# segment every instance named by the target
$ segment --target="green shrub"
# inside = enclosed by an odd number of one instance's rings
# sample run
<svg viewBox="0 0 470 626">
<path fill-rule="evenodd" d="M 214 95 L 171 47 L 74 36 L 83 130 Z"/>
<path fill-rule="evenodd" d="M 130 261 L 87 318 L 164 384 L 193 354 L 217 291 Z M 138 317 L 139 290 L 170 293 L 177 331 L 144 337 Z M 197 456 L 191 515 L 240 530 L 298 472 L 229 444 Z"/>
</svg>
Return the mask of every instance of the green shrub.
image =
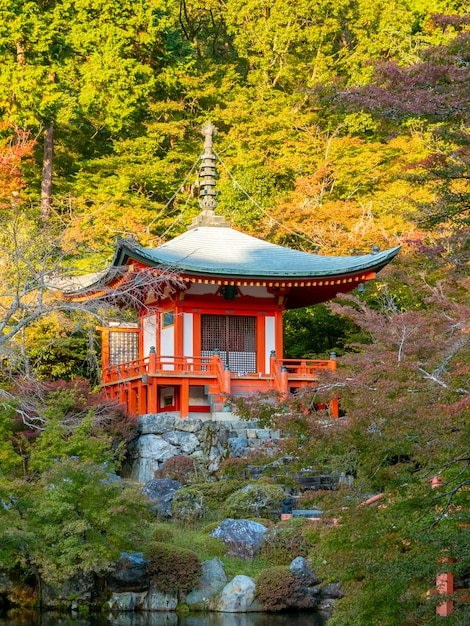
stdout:
<svg viewBox="0 0 470 626">
<path fill-rule="evenodd" d="M 280 486 L 260 483 L 251 483 L 240 489 L 228 497 L 223 508 L 223 514 L 227 517 L 238 519 L 245 518 L 253 518 L 268 517 L 266 518 L 278 517 L 281 503 L 285 496 L 284 491 Z"/>
<path fill-rule="evenodd" d="M 147 548 L 145 555 L 148 561 L 148 572 L 152 580 L 161 591 L 166 592 L 181 592 L 185 593 L 191 590 L 196 584 L 202 572 L 201 564 L 195 552 L 172 545 L 168 545 L 160 542 L 153 542 Z"/>
<path fill-rule="evenodd" d="M 274 565 L 288 565 L 292 560 L 298 556 L 307 556 L 308 552 L 308 545 L 303 533 L 303 520 L 299 519 L 293 519 L 281 523 L 270 529 L 265 533 L 261 550 L 261 556 L 265 558 L 268 562 Z"/>
<path fill-rule="evenodd" d="M 256 588 L 256 597 L 267 610 L 276 611 L 286 609 L 290 607 L 301 608 L 311 608 L 314 603 L 313 598 L 307 594 L 302 587 L 302 583 L 300 578 L 291 572 L 288 566 L 279 566 L 266 569 L 262 571 L 257 581 Z"/>
</svg>

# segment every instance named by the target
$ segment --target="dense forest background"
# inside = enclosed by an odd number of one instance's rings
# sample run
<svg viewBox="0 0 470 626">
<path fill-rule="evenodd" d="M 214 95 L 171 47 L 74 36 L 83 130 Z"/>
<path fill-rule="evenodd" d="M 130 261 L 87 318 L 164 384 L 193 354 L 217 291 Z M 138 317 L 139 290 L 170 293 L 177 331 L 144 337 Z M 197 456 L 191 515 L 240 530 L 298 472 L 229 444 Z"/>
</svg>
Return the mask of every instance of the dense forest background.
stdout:
<svg viewBox="0 0 470 626">
<path fill-rule="evenodd" d="M 470 378 L 469 224 L 470 214 L 470 16 L 460 0 L 243 0 L 1 0 L 0 5 L 0 251 L 1 461 L 2 491 L 7 499 L 15 476 L 17 495 L 43 494 L 48 457 L 79 453 L 90 461 L 119 459 L 107 411 L 84 386 L 96 384 L 99 356 L 91 343 L 98 318 L 110 313 L 61 302 L 48 288 L 58 276 L 99 271 L 111 260 L 117 236 L 134 237 L 143 245 L 155 246 L 183 231 L 197 212 L 197 162 L 202 146 L 200 126 L 210 119 L 218 130 L 215 146 L 219 162 L 219 210 L 235 227 L 273 242 L 323 254 L 349 254 L 402 243 L 402 253 L 363 294 L 341 299 L 329 306 L 291 312 L 285 321 L 289 356 L 323 356 L 334 348 L 341 356 L 337 379 L 326 379 L 317 395 L 336 394 L 340 388 L 343 418 L 329 428 L 311 411 L 312 399 L 296 400 L 283 426 L 302 447 L 305 463 L 323 463 L 354 476 L 363 491 L 386 492 L 388 504 L 381 511 L 352 507 L 353 495 L 322 503 L 335 513 L 347 506 L 350 512 L 337 532 L 318 536 L 318 557 L 328 575 L 342 579 L 350 594 L 340 605 L 337 624 L 430 624 L 428 590 L 438 568 L 438 553 L 445 552 L 462 584 L 470 564 L 468 525 Z M 32 547 L 28 557 L 18 549 L 18 534 L 0 553 L 0 559 L 26 563 L 38 577 L 59 571 L 53 554 L 38 556 L 42 537 L 55 502 L 33 515 L 25 532 Z M 461 606 L 448 623 L 463 623 L 469 611 Z M 441 474 L 444 486 L 430 492 L 428 478 Z M 124 438 L 122 423 L 112 428 Z M 24 510 L 15 523 L 25 524 Z"/>
</svg>

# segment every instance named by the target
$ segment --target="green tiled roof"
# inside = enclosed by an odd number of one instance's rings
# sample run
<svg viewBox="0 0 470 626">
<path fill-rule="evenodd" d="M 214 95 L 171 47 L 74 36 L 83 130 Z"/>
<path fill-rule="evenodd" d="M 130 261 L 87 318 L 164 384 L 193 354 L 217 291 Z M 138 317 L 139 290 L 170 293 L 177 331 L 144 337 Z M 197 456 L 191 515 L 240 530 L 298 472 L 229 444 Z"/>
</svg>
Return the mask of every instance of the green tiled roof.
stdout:
<svg viewBox="0 0 470 626">
<path fill-rule="evenodd" d="M 356 256 L 326 256 L 303 252 L 280 246 L 247 235 L 228 227 L 197 227 L 156 248 L 144 248 L 121 239 L 113 262 L 113 266 L 120 266 L 134 259 L 151 266 L 167 266 L 189 274 L 257 278 L 303 277 L 307 278 L 341 276 L 363 271 L 379 271 L 399 252 L 400 246 L 385 251 Z"/>
</svg>

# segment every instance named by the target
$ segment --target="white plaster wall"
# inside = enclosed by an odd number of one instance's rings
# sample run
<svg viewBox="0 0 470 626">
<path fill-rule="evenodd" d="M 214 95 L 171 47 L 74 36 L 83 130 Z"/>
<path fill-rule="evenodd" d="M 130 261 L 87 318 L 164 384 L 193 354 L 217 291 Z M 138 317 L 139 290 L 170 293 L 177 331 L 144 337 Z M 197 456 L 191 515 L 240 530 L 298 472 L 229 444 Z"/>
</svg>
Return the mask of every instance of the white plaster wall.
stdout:
<svg viewBox="0 0 470 626">
<path fill-rule="evenodd" d="M 175 340 L 174 325 L 166 328 L 162 328 L 161 333 L 161 357 L 171 357 L 175 356 Z M 162 368 L 164 370 L 170 370 L 174 369 L 174 363 L 163 363 Z"/>
<path fill-rule="evenodd" d="M 275 316 L 265 316 L 265 351 L 266 373 L 270 373 L 270 355 L 272 350 L 275 350 Z"/>
<path fill-rule="evenodd" d="M 142 318 L 141 322 L 143 331 L 143 357 L 147 357 L 150 351 L 150 347 L 155 347 L 157 342 L 156 341 L 157 320 L 155 314 L 153 314 Z"/>
<path fill-rule="evenodd" d="M 184 356 L 193 356 L 193 313 L 183 313 L 183 348 Z"/>
<path fill-rule="evenodd" d="M 190 386 L 189 395 L 189 404 L 195 406 L 208 406 L 209 404 L 207 397 L 204 393 L 204 388 L 201 386 Z"/>
</svg>

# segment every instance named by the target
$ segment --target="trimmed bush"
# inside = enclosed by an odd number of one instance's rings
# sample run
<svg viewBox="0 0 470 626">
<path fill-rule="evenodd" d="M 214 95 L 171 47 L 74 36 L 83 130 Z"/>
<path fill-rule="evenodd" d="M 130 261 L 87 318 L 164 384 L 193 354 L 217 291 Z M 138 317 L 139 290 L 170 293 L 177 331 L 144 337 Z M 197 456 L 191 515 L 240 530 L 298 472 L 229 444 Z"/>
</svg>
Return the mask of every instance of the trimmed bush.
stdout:
<svg viewBox="0 0 470 626">
<path fill-rule="evenodd" d="M 275 611 L 291 608 L 313 608 L 315 605 L 315 599 L 307 593 L 303 587 L 301 579 L 290 571 L 289 566 L 279 566 L 266 569 L 262 571 L 257 581 L 255 596 L 261 603 L 266 610 Z"/>
<path fill-rule="evenodd" d="M 282 501 L 285 497 L 284 489 L 277 485 L 258 483 L 251 483 L 235 492 L 228 497 L 223 508 L 223 514 L 227 517 L 236 519 L 249 518 L 258 518 L 263 517 L 270 518 L 279 516 Z"/>
<path fill-rule="evenodd" d="M 181 592 L 186 593 L 193 589 L 202 573 L 202 568 L 198 557 L 193 551 L 166 544 L 159 542 L 153 542 L 147 548 L 145 555 L 148 561 L 148 572 L 152 580 L 161 591 L 166 592 Z"/>
<path fill-rule="evenodd" d="M 194 460 L 190 457 L 183 455 L 176 455 L 169 458 L 163 463 L 162 467 L 155 471 L 154 476 L 156 478 L 169 478 L 177 481 L 184 485 L 188 482 L 190 475 L 194 473 L 195 467 Z"/>
</svg>

